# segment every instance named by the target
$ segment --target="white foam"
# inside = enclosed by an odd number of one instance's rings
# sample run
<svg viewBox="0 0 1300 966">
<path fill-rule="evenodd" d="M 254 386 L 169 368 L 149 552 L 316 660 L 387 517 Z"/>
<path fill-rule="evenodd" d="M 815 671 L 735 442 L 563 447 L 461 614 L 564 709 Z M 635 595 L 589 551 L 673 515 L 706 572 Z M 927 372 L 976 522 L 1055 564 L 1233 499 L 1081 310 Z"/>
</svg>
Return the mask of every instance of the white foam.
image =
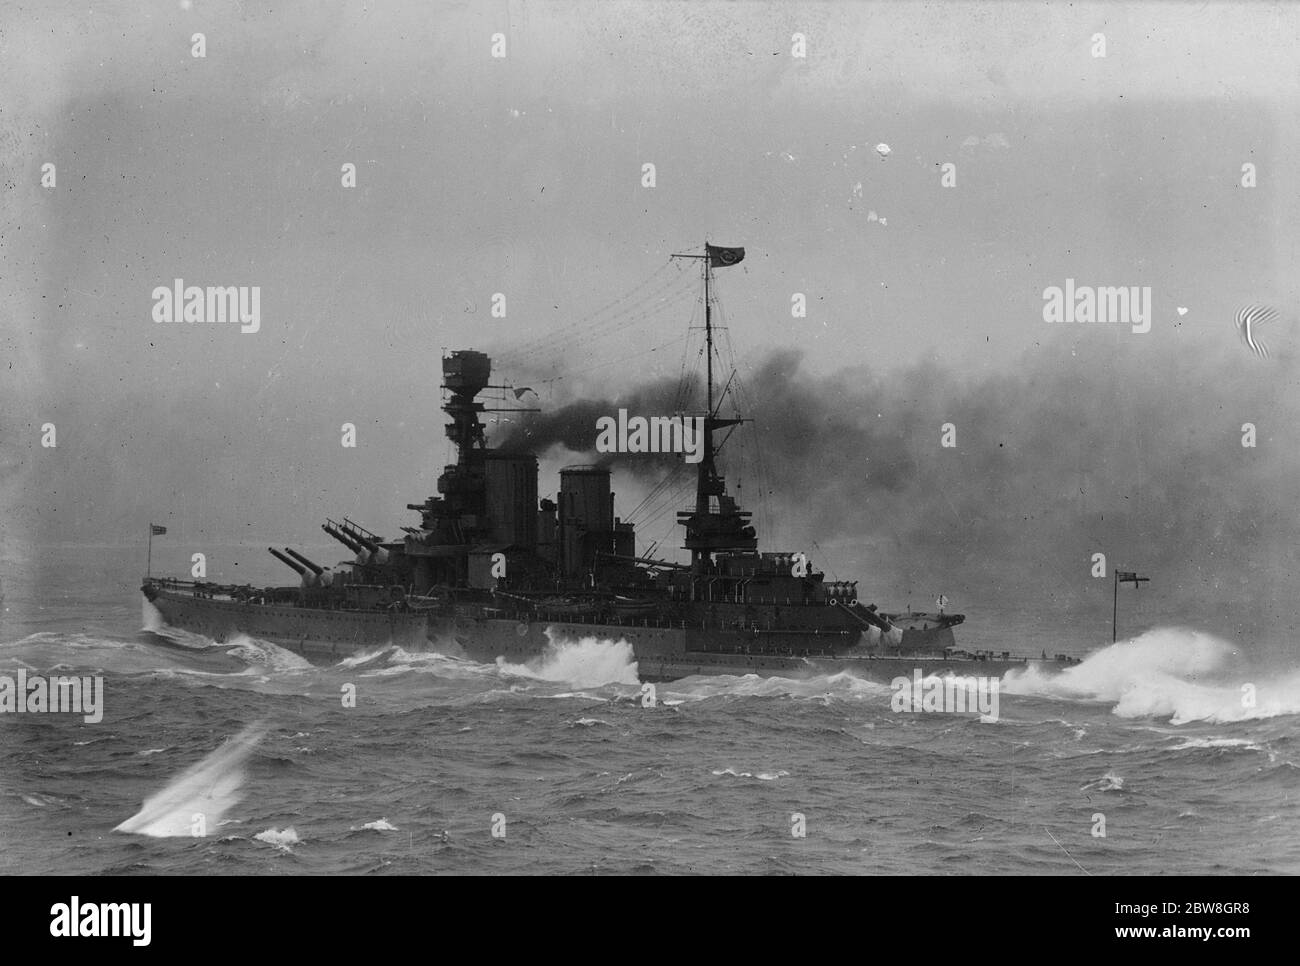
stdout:
<svg viewBox="0 0 1300 966">
<path fill-rule="evenodd" d="M 1003 693 L 1114 702 L 1113 713 L 1124 718 L 1167 717 L 1176 725 L 1193 721 L 1230 722 L 1300 713 L 1300 669 L 1265 675 L 1231 671 L 1231 659 L 1237 651 L 1230 644 L 1206 633 L 1181 628 L 1158 628 L 1127 642 L 1110 645 L 1087 657 L 1079 664 L 1054 674 L 1041 671 L 1035 666 L 1007 673 L 1002 685 Z M 1243 684 L 1253 686 L 1253 707 L 1244 699 Z"/>
<path fill-rule="evenodd" d="M 379 657 L 389 650 L 389 646 L 386 645 L 371 651 L 361 652 L 356 654 L 342 659 L 337 663 L 336 667 L 343 668 L 349 668 L 364 664 Z"/>
<path fill-rule="evenodd" d="M 239 634 L 228 643 L 229 648 L 228 652 L 252 665 L 273 672 L 294 672 L 315 670 L 314 665 L 304 657 L 276 644 L 254 638 L 244 634 Z"/>
<path fill-rule="evenodd" d="M 142 630 L 158 633 L 164 630 L 167 626 L 161 611 L 142 595 L 141 599 L 142 607 Z"/>
<path fill-rule="evenodd" d="M 774 772 L 759 772 L 755 773 L 744 771 L 739 772 L 732 768 L 728 767 L 729 768 L 711 771 L 714 776 L 729 776 L 743 778 L 752 778 L 764 781 L 773 781 L 790 774 L 786 771 L 782 770 Z"/>
<path fill-rule="evenodd" d="M 497 657 L 497 667 L 503 674 L 544 681 L 568 683 L 580 687 L 595 687 L 608 684 L 639 685 L 639 681 L 633 648 L 627 641 L 585 637 L 575 640 L 563 637 L 548 627 L 546 633 L 550 641 L 542 655 L 523 664 L 513 664 Z"/>
<path fill-rule="evenodd" d="M 775 676 L 765 677 L 754 674 L 739 676 L 725 675 L 687 678 L 673 683 L 669 691 L 666 686 L 660 685 L 661 704 L 674 704 L 717 697 L 790 697 L 825 701 L 832 698 L 857 700 L 894 693 L 889 685 L 857 677 L 845 670 L 833 674 L 797 679 Z"/>
<path fill-rule="evenodd" d="M 413 672 L 433 675 L 440 678 L 457 679 L 469 679 L 497 675 L 496 665 L 484 665 L 462 658 L 448 655 L 435 651 L 408 651 L 400 647 L 394 647 L 387 659 L 392 662 L 387 666 L 366 672 L 364 676 L 373 677 L 391 677 Z"/>
<path fill-rule="evenodd" d="M 1246 739 L 1224 738 L 1189 738 L 1181 743 L 1167 750 L 1176 751 L 1195 749 L 1224 748 L 1241 748 L 1252 751 L 1260 751 L 1264 750 L 1257 743 Z"/>
<path fill-rule="evenodd" d="M 1102 778 L 1083 786 L 1082 790 L 1086 791 L 1090 790 L 1103 791 L 1120 791 L 1124 790 L 1124 779 L 1112 772 L 1107 772 Z"/>
<path fill-rule="evenodd" d="M 283 830 L 268 829 L 254 836 L 255 840 L 271 845 L 284 851 L 290 851 L 292 846 L 301 841 L 293 827 L 289 827 Z"/>
<path fill-rule="evenodd" d="M 207 828 L 215 828 L 224 816 L 241 798 L 240 790 L 246 776 L 246 762 L 264 733 L 259 723 L 247 727 L 196 764 L 180 774 L 158 793 L 146 799 L 140 812 L 116 826 L 115 831 L 157 837 L 186 837 L 193 836 L 195 816 L 200 815 Z"/>
</svg>

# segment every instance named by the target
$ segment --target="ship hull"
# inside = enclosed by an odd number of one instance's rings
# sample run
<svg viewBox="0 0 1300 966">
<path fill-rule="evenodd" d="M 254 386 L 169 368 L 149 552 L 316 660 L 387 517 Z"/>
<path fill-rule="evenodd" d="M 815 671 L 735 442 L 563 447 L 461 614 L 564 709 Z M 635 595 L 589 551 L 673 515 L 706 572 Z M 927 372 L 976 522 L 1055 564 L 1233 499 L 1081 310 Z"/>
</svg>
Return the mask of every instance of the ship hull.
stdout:
<svg viewBox="0 0 1300 966">
<path fill-rule="evenodd" d="M 943 652 L 954 640 L 949 627 L 908 634 L 907 653 L 870 653 L 856 647 L 853 653 L 833 653 L 833 647 L 811 635 L 787 635 L 676 626 L 629 619 L 616 623 L 556 619 L 532 620 L 463 614 L 340 611 L 282 605 L 256 604 L 155 589 L 150 599 L 169 626 L 201 634 L 221 644 L 246 636 L 274 643 L 320 664 L 393 644 L 412 651 L 449 650 L 452 643 L 468 658 L 487 664 L 498 660 L 519 664 L 542 657 L 555 640 L 623 640 L 631 647 L 641 681 L 662 682 L 697 675 L 755 675 L 803 678 L 846 672 L 868 679 L 886 681 L 915 673 L 995 677 L 1032 666 L 1052 672 L 1070 665 L 1070 661 L 994 657 L 954 657 Z"/>
<path fill-rule="evenodd" d="M 395 645 L 411 649 L 424 649 L 428 646 L 427 621 L 422 615 L 395 612 L 347 612 L 282 605 L 257 604 L 164 591 L 155 591 L 151 601 L 169 626 L 204 635 L 219 643 L 227 643 L 246 636 L 276 644 L 312 660 L 325 663 L 380 646 Z"/>
</svg>

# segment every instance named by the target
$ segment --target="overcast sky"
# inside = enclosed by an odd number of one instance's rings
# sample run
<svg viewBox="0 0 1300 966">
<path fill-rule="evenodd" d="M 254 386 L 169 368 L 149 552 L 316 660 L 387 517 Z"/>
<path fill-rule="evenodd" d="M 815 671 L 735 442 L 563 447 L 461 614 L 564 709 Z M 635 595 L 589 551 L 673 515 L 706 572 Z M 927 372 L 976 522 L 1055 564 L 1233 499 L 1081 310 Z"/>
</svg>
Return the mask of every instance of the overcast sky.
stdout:
<svg viewBox="0 0 1300 966">
<path fill-rule="evenodd" d="M 856 443 L 865 418 L 883 419 L 870 444 L 901 440 L 915 469 L 937 452 L 940 422 L 956 423 L 962 459 L 895 482 L 911 516 L 894 530 L 895 572 L 948 566 L 951 581 L 968 580 L 980 545 L 1002 554 L 987 570 L 1024 565 L 1031 544 L 1076 560 L 1076 518 L 1060 529 L 971 531 L 958 487 L 990 478 L 989 455 L 1016 425 L 1035 442 L 1001 472 L 1023 502 L 1088 472 L 1116 518 L 1146 500 L 1112 540 L 1146 527 L 1125 558 L 1184 564 L 1218 505 L 1236 550 L 1184 597 L 1223 588 L 1245 561 L 1264 562 L 1270 599 L 1294 594 L 1291 511 L 1300 445 L 1295 359 L 1300 9 L 1288 4 L 774 3 L 194 3 L 8 4 L 0 30 L 0 160 L 4 190 L 0 322 L 6 360 L 0 387 L 5 559 L 22 560 L 40 541 L 137 541 L 150 518 L 174 528 L 169 553 L 197 541 L 290 541 L 345 513 L 389 534 L 415 518 L 402 508 L 431 494 L 447 453 L 438 406 L 441 347 L 487 349 L 503 378 L 567 377 L 544 386 L 545 406 L 618 394 L 679 371 L 694 292 L 666 257 L 710 242 L 747 248 L 743 265 L 718 271 L 718 288 L 747 390 L 763 410 L 762 373 L 783 373 L 781 399 L 798 387 L 854 425 L 822 441 Z M 261 330 L 154 323 L 152 290 L 179 277 L 188 284 L 260 286 Z M 1151 287 L 1152 330 L 1044 323 L 1042 290 L 1070 279 L 1081 285 Z M 879 515 L 844 520 L 803 504 L 794 474 L 774 491 L 774 537 L 794 541 L 805 524 L 849 566 L 874 567 Z M 1232 322 L 1237 308 L 1253 301 L 1277 307 L 1267 361 L 1248 351 Z M 1166 517 L 1171 473 L 1200 489 L 1196 516 Z M 849 501 L 859 472 L 874 487 L 864 463 L 839 466 L 835 499 Z M 1242 450 L 1240 424 L 1260 423 L 1261 449 Z M 920 533 L 929 519 L 948 517 L 938 550 Z M 1104 514 L 1108 507 L 1050 504 L 1041 513 Z M 572 328 L 622 297 L 623 316 Z M 338 445 L 343 421 L 359 426 L 358 449 Z M 44 423 L 57 425 L 57 448 L 39 445 Z M 807 296 L 807 318 L 791 317 L 792 294 Z M 356 188 L 340 185 L 342 164 L 356 164 Z M 506 319 L 489 311 L 496 292 L 507 295 Z M 56 187 L 41 187 L 43 164 L 56 165 Z M 204 33 L 206 57 L 192 57 L 192 34 Z M 955 164 L 955 187 L 941 186 L 942 165 Z M 493 34 L 505 35 L 506 57 L 492 57 Z M 635 504 L 641 483 L 615 478 Z M 792 56 L 793 34 L 806 37 L 806 57 Z M 644 164 L 655 165 L 656 187 L 642 187 Z M 1003 498 L 972 491 L 971 507 Z"/>
</svg>

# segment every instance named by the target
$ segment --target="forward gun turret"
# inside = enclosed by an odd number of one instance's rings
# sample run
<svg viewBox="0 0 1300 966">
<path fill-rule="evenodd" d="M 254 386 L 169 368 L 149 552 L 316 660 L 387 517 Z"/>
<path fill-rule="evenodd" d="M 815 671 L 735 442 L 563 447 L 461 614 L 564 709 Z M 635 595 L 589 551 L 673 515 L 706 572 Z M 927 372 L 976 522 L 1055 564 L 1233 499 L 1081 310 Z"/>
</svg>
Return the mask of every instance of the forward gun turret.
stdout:
<svg viewBox="0 0 1300 966">
<path fill-rule="evenodd" d="M 388 551 L 375 542 L 354 531 L 348 534 L 349 538 L 361 546 L 369 555 L 369 562 L 377 564 L 384 564 L 388 562 L 389 556 Z"/>
<path fill-rule="evenodd" d="M 370 562 L 371 554 L 359 541 L 327 523 L 322 525 L 322 529 L 341 543 L 356 555 L 356 562 L 363 565 Z"/>
<path fill-rule="evenodd" d="M 307 569 L 295 561 L 285 556 L 284 554 L 272 547 L 267 547 L 269 552 L 282 562 L 294 569 L 299 575 L 305 577 L 307 573 Z"/>
<path fill-rule="evenodd" d="M 286 547 L 284 551 L 312 572 L 310 578 L 304 573 L 305 586 L 330 586 L 333 581 L 333 572 L 321 567 L 291 548 Z"/>
<path fill-rule="evenodd" d="M 301 576 L 302 587 L 313 587 L 327 585 L 331 581 L 324 579 L 333 576 L 288 548 L 284 548 L 294 559 L 271 547 L 267 547 L 268 551 L 278 559 L 293 569 Z"/>
</svg>

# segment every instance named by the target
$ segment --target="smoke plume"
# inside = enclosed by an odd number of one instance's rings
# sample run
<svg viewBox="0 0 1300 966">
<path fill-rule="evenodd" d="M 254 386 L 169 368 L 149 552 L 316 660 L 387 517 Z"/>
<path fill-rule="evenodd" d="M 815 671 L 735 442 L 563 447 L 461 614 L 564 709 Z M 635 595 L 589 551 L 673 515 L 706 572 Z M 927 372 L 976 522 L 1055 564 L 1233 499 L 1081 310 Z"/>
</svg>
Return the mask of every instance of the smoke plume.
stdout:
<svg viewBox="0 0 1300 966">
<path fill-rule="evenodd" d="M 923 363 L 897 370 L 865 366 L 817 378 L 803 369 L 799 350 L 775 350 L 742 372 L 737 402 L 754 424 L 744 466 L 742 503 L 754 512 L 762 549 L 805 550 L 844 576 L 861 577 L 863 594 L 927 609 L 940 591 L 972 611 L 1015 609 L 1041 617 L 1045 630 L 1075 623 L 1090 641 L 1109 631 L 1113 569 L 1136 569 L 1154 580 L 1138 593 L 1126 587 L 1123 606 L 1137 624 L 1186 621 L 1243 642 L 1251 649 L 1288 646 L 1294 637 L 1293 599 L 1300 532 L 1295 510 L 1300 503 L 1300 406 L 1292 363 L 1265 364 L 1225 347 L 1222 357 L 1208 358 L 1192 347 L 1135 336 L 1105 341 L 1092 329 L 1072 343 L 1061 341 L 1028 353 L 1015 370 L 982 377 Z M 626 407 L 630 414 L 670 414 L 682 404 L 675 380 L 658 380 L 595 399 L 580 399 L 526 420 L 509 442 L 541 452 L 556 444 L 580 453 L 593 451 L 596 419 Z M 609 463 L 633 479 L 660 479 L 675 458 L 617 454 Z M 730 443 L 720 462 L 734 488 L 739 463 Z M 1105 554 L 1104 577 L 1098 577 L 1094 554 Z"/>
</svg>

